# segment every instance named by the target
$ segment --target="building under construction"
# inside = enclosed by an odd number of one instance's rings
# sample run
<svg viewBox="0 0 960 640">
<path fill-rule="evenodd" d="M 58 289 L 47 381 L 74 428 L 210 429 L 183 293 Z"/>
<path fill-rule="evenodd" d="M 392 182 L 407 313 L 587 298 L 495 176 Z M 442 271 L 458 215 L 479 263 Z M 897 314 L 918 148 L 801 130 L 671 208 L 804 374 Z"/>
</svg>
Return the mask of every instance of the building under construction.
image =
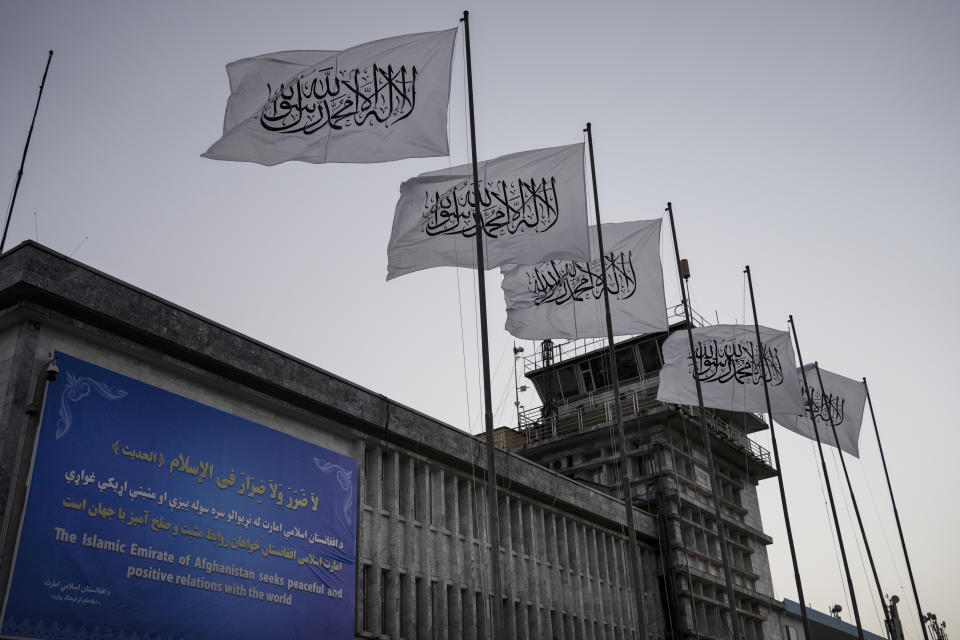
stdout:
<svg viewBox="0 0 960 640">
<path fill-rule="evenodd" d="M 673 637 L 729 638 L 725 584 L 711 487 L 699 418 L 689 408 L 656 401 L 663 340 L 667 333 L 626 339 L 615 345 L 630 478 L 635 506 L 655 516 L 659 534 L 657 564 L 662 612 Z M 520 411 L 517 428 L 498 430 L 498 444 L 546 467 L 621 498 L 627 473 L 620 465 L 608 352 L 605 340 L 553 343 L 549 340 L 539 343 L 536 354 L 522 358 L 524 374 L 532 383 L 543 405 Z M 774 598 L 766 547 L 773 540 L 763 532 L 756 490 L 759 481 L 777 476 L 769 452 L 748 437 L 768 427 L 754 414 L 707 410 L 707 426 L 716 463 L 720 504 L 739 616 L 747 640 L 777 639 L 782 635 L 777 620 L 784 606 Z M 671 330 L 685 328 L 681 322 Z"/>
</svg>

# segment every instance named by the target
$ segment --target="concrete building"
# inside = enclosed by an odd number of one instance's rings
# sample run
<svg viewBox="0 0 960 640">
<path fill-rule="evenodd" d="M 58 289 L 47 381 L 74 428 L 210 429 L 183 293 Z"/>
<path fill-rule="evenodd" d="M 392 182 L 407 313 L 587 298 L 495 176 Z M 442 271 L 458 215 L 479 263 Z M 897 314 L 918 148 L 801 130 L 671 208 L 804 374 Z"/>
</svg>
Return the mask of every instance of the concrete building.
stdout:
<svg viewBox="0 0 960 640">
<path fill-rule="evenodd" d="M 550 348 L 525 361 L 526 371 L 545 406 L 524 411 L 517 427 L 497 431 L 497 463 L 503 592 L 494 596 L 489 583 L 484 443 L 479 439 L 32 242 L 25 242 L 0 257 L 0 597 L 6 596 L 45 388 L 44 367 L 56 350 L 350 457 L 359 462 L 355 623 L 357 638 L 489 638 L 490 606 L 502 606 L 507 639 L 729 638 L 722 621 L 725 595 L 713 507 L 697 419 L 690 411 L 655 401 L 662 335 L 626 340 L 616 345 L 634 491 L 647 628 L 639 634 L 628 572 L 622 478 L 611 443 L 612 398 L 599 345 L 580 342 Z M 732 557 L 738 611 L 748 640 L 773 640 L 782 637 L 781 604 L 774 599 L 757 499 L 756 483 L 776 474 L 768 453 L 747 437 L 766 427 L 752 415 L 710 411 L 708 426 L 720 475 L 721 510 Z"/>
<path fill-rule="evenodd" d="M 616 354 L 622 407 L 635 505 L 656 517 L 659 532 L 657 569 L 664 616 L 673 637 L 730 638 L 726 625 L 726 594 L 710 482 L 697 410 L 658 402 L 656 396 L 662 349 L 666 334 L 627 339 L 617 343 Z M 531 380 L 544 406 L 524 410 L 515 429 L 500 430 L 500 444 L 561 474 L 620 497 L 624 477 L 615 448 L 613 395 L 604 340 L 569 342 L 556 346 L 544 340 L 536 354 L 523 358 L 525 375 Z M 758 481 L 776 476 L 770 453 L 747 437 L 768 427 L 753 414 L 707 410 L 707 419 L 718 476 L 722 522 L 729 547 L 737 608 L 747 640 L 770 640 L 782 637 L 777 621 L 784 606 L 774 598 L 766 546 L 773 540 L 763 532 L 756 490 Z"/>
<path fill-rule="evenodd" d="M 484 443 L 466 433 L 242 335 L 34 243 L 28 241 L 0 256 L 0 513 L 0 600 L 6 595 L 45 386 L 44 368 L 56 350 L 351 457 L 360 462 L 355 622 L 356 638 L 488 638 L 489 606 L 503 606 L 508 638 L 638 638 L 626 566 L 624 506 L 610 493 L 506 450 L 497 452 L 503 592 L 494 597 L 489 585 Z M 662 605 L 658 518 L 639 508 L 635 510 L 647 601 L 648 638 L 655 640 L 671 635 Z"/>
<path fill-rule="evenodd" d="M 819 640 L 851 640 L 859 637 L 856 626 L 830 614 L 819 611 L 808 606 L 807 613 L 812 635 Z M 782 616 L 783 634 L 784 640 L 801 640 L 804 636 L 800 604 L 786 598 L 783 602 L 784 608 Z M 886 640 L 884 637 L 864 629 L 863 632 L 865 640 Z"/>
</svg>

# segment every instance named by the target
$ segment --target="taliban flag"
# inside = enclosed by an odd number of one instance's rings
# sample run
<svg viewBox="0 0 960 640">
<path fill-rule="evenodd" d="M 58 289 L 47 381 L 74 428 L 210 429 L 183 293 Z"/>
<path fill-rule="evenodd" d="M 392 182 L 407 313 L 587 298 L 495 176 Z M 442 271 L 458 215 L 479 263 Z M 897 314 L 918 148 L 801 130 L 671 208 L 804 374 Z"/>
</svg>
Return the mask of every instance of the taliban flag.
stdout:
<svg viewBox="0 0 960 640">
<path fill-rule="evenodd" d="M 764 393 L 760 354 L 756 339 L 756 331 L 753 326 L 733 325 L 717 325 L 693 329 L 694 353 L 697 374 L 701 383 L 704 406 L 738 412 L 767 412 Z M 804 412 L 794 354 L 788 333 L 760 326 L 760 331 L 763 347 L 763 362 L 773 412 L 801 416 Z M 672 333 L 663 344 L 663 361 L 657 399 L 663 402 L 690 405 L 698 404 L 695 382 L 693 362 L 690 357 L 689 342 L 684 329 Z"/>
<path fill-rule="evenodd" d="M 223 134 L 225 134 L 248 118 L 252 114 L 261 112 L 264 105 L 264 100 L 272 94 L 273 88 L 278 87 L 285 81 L 336 56 L 338 51 L 297 50 L 265 54 L 232 62 L 226 67 L 231 93 L 228 99 L 224 117 Z"/>
<path fill-rule="evenodd" d="M 607 337 L 603 296 L 603 281 L 596 226 L 589 226 L 592 260 L 551 259 L 532 266 L 509 265 L 501 267 L 507 311 L 506 330 L 514 336 L 523 339 Z M 661 219 L 602 225 L 604 245 L 603 267 L 606 273 L 614 335 L 634 335 L 668 330 L 660 252 Z"/>
<path fill-rule="evenodd" d="M 387 38 L 341 51 L 288 51 L 239 60 L 227 65 L 231 94 L 226 107 L 223 136 L 202 156 L 210 159 L 243 161 L 272 165 L 293 160 L 315 163 L 336 162 L 375 163 L 405 158 L 448 155 L 447 120 L 455 29 Z"/>
<path fill-rule="evenodd" d="M 589 251 L 583 155 L 583 143 L 516 153 L 478 163 L 479 196 L 485 264 L 487 269 L 509 264 L 532 265 L 546 260 L 564 258 L 589 260 Z M 441 266 L 477 267 L 475 200 L 472 165 L 462 166 L 422 174 L 402 183 L 388 247 L 388 280 L 414 271 Z"/>
<path fill-rule="evenodd" d="M 823 385 L 823 391 L 817 378 L 817 365 L 811 364 L 805 367 L 813 405 L 811 409 L 805 389 L 801 391 L 806 413 L 802 416 L 774 414 L 774 419 L 786 428 L 812 440 L 816 439 L 813 422 L 810 418 L 811 412 L 816 420 L 816 427 L 822 443 L 835 447 L 855 457 L 859 457 L 859 436 L 866 397 L 866 390 L 863 382 L 853 380 L 820 368 Z M 836 428 L 836 438 L 832 426 Z"/>
</svg>

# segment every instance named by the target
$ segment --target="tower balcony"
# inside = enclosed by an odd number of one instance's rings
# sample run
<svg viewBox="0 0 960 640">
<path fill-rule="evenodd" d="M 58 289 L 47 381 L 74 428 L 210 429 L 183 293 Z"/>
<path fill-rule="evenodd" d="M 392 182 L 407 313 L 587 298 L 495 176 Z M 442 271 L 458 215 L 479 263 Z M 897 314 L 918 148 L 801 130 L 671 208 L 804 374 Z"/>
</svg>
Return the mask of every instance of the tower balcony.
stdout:
<svg viewBox="0 0 960 640">
<path fill-rule="evenodd" d="M 519 415 L 517 428 L 498 429 L 497 444 L 513 450 L 536 447 L 597 429 L 606 427 L 615 420 L 614 393 L 610 385 L 550 407 L 536 407 L 522 411 Z M 651 421 L 666 420 L 678 413 L 695 423 L 699 421 L 699 413 L 687 407 L 666 404 L 655 399 L 660 377 L 655 373 L 627 380 L 621 385 L 620 402 L 621 412 L 628 434 L 630 429 L 629 420 Z M 738 428 L 721 412 L 708 409 L 705 413 L 708 432 L 713 436 L 717 453 L 741 457 L 745 454 L 754 462 L 764 467 L 766 472 L 760 475 L 770 477 L 776 474 L 770 452 L 747 436 L 743 429 Z M 746 419 L 754 423 L 760 419 L 752 414 L 746 414 Z M 754 425 L 749 431 L 760 430 Z"/>
</svg>

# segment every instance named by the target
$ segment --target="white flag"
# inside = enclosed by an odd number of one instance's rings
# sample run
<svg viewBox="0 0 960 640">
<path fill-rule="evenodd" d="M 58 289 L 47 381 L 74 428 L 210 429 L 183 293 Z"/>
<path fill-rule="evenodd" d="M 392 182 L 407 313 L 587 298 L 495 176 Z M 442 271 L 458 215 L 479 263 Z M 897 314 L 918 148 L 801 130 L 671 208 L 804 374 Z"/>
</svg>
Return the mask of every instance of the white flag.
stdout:
<svg viewBox="0 0 960 640">
<path fill-rule="evenodd" d="M 590 262 L 554 259 L 531 266 L 508 265 L 501 268 L 503 275 L 502 285 L 507 307 L 506 330 L 515 337 L 526 339 L 607 337 L 600 258 L 594 257 Z M 634 335 L 668 330 L 660 252 L 661 219 L 602 225 L 605 254 L 604 262 L 608 283 L 612 324 L 615 335 Z M 591 256 L 599 256 L 596 227 L 590 225 Z"/>
<path fill-rule="evenodd" d="M 315 67 L 336 56 L 337 51 L 297 50 L 271 53 L 235 61 L 228 64 L 226 68 L 231 92 L 227 102 L 224 119 L 223 133 L 225 134 L 253 114 L 259 114 L 274 90 L 290 79 Z"/>
<path fill-rule="evenodd" d="M 717 325 L 693 329 L 696 363 L 703 394 L 704 406 L 739 412 L 767 412 L 755 327 L 739 325 Z M 760 331 L 763 347 L 763 360 L 773 413 L 802 415 L 805 409 L 801 399 L 794 354 L 788 333 L 760 326 Z M 697 405 L 697 394 L 689 350 L 689 341 L 685 330 L 678 330 L 671 334 L 663 345 L 663 361 L 657 399 L 663 402 L 690 405 Z"/>
<path fill-rule="evenodd" d="M 292 160 L 315 163 L 336 162 L 372 163 L 408 158 L 448 155 L 447 120 L 453 48 L 457 29 L 400 36 L 368 43 L 338 52 L 293 51 L 248 58 L 228 65 L 232 93 L 226 110 L 224 134 L 202 157 L 273 165 Z"/>
<path fill-rule="evenodd" d="M 589 259 L 589 249 L 583 156 L 583 143 L 516 153 L 478 163 L 482 228 L 486 269 L 508 264 L 530 265 L 553 258 Z M 472 164 L 426 173 L 402 183 L 388 248 L 388 280 L 407 273 L 438 266 L 477 267 Z"/>
<path fill-rule="evenodd" d="M 811 364 L 805 367 L 807 380 L 813 401 L 813 412 L 821 442 L 837 448 L 859 458 L 859 437 L 866 398 L 866 390 L 862 382 L 850 379 L 820 368 L 825 396 L 822 392 L 815 365 Z M 816 439 L 813 423 L 809 416 L 810 410 L 806 393 L 802 390 L 804 406 L 808 409 L 806 415 L 802 416 L 774 414 L 774 419 L 786 428 L 812 440 Z M 835 437 L 832 426 L 836 428 L 839 446 Z"/>
</svg>

